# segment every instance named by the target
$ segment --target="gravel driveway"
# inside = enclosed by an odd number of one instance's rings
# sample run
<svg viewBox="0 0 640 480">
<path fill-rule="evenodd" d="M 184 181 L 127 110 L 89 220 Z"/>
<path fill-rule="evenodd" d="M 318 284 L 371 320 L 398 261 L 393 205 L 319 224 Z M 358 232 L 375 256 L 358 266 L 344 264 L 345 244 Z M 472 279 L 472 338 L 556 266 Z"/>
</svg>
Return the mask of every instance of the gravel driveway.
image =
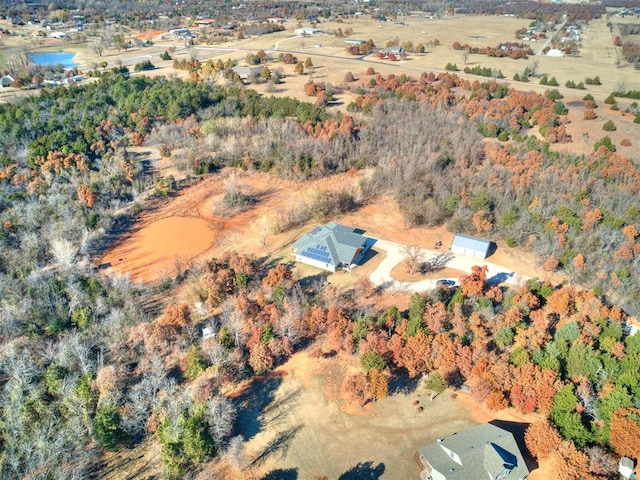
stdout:
<svg viewBox="0 0 640 480">
<path fill-rule="evenodd" d="M 385 240 L 376 239 L 375 248 L 386 251 L 386 256 L 370 276 L 372 283 L 381 289 L 403 292 L 425 291 L 436 288 L 436 282 L 440 279 L 427 279 L 415 282 L 402 282 L 395 280 L 391 277 L 391 270 L 406 258 L 404 251 L 405 245 Z M 504 283 L 518 286 L 530 278 L 514 272 L 502 266 L 493 263 L 467 256 L 453 253 L 449 251 L 440 251 L 425 249 L 421 249 L 424 261 L 437 260 L 444 267 L 455 269 L 465 272 L 470 273 L 474 265 L 487 266 L 487 283 L 493 284 Z M 446 278 L 458 283 L 459 278 Z"/>
</svg>

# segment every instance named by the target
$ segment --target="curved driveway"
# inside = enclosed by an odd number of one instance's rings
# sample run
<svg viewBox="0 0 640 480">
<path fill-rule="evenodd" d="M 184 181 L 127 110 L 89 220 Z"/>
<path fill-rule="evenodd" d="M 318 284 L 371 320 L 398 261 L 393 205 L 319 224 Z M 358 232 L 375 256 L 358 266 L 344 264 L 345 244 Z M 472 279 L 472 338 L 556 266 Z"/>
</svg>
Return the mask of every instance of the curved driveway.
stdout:
<svg viewBox="0 0 640 480">
<path fill-rule="evenodd" d="M 370 276 L 371 283 L 382 289 L 403 292 L 418 292 L 436 288 L 437 279 L 427 279 L 415 282 L 403 282 L 392 279 L 391 270 L 407 257 L 403 250 L 406 246 L 402 244 L 385 240 L 376 239 L 374 246 L 385 251 L 386 256 Z M 474 265 L 487 266 L 487 283 L 492 284 L 507 283 L 513 285 L 518 285 L 526 281 L 529 277 L 514 272 L 502 266 L 486 261 L 463 255 L 453 253 L 449 251 L 438 251 L 426 249 L 421 249 L 424 262 L 436 261 L 444 268 L 450 268 L 470 273 Z M 452 280 L 458 283 L 458 278 L 446 278 Z"/>
</svg>

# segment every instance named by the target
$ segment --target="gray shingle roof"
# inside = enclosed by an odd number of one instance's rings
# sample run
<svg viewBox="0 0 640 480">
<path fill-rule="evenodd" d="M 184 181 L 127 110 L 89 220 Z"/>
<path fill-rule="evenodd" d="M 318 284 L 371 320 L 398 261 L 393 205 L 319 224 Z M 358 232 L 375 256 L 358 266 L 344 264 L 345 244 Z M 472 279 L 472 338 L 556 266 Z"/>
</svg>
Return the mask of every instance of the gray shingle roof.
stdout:
<svg viewBox="0 0 640 480">
<path fill-rule="evenodd" d="M 447 480 L 476 480 L 487 477 L 482 471 L 486 471 L 490 478 L 496 478 L 507 469 L 511 472 L 504 478 L 515 479 L 526 478 L 529 472 L 515 439 L 511 433 L 490 423 L 486 423 L 461 432 L 419 449 L 420 454 L 428 461 L 432 468 L 444 475 Z"/>
<path fill-rule="evenodd" d="M 319 226 L 310 233 L 303 236 L 293 244 L 294 252 L 299 255 L 331 264 L 335 267 L 342 265 L 347 265 L 351 263 L 356 255 L 359 249 L 365 248 L 367 238 L 360 233 L 354 228 L 332 222 Z"/>
</svg>

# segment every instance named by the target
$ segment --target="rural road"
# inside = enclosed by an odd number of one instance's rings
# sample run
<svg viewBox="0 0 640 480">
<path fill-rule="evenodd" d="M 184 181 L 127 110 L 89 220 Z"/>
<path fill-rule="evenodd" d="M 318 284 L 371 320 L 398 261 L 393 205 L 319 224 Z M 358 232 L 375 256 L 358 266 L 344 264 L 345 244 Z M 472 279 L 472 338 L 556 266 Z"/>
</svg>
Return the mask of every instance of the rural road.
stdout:
<svg viewBox="0 0 640 480">
<path fill-rule="evenodd" d="M 544 50 L 549 44 L 558 32 L 560 32 L 567 22 L 567 20 L 564 20 L 554 31 L 552 35 L 548 36 L 545 41 L 540 47 L 536 53 L 535 51 L 535 55 L 539 56 L 542 55 Z"/>
<path fill-rule="evenodd" d="M 386 256 L 370 276 L 371 282 L 379 288 L 401 292 L 420 292 L 435 288 L 438 279 L 427 279 L 415 282 L 402 282 L 395 280 L 391 277 L 391 270 L 406 258 L 404 251 L 405 245 L 385 240 L 376 239 L 374 247 L 386 251 Z M 446 251 L 438 251 L 426 249 L 421 249 L 425 261 L 435 260 L 444 268 L 450 268 L 470 273 L 474 265 L 487 266 L 487 283 L 493 284 L 506 283 L 517 286 L 530 278 L 514 272 L 502 266 L 482 260 Z M 458 282 L 458 278 L 447 278 L 447 280 Z"/>
</svg>

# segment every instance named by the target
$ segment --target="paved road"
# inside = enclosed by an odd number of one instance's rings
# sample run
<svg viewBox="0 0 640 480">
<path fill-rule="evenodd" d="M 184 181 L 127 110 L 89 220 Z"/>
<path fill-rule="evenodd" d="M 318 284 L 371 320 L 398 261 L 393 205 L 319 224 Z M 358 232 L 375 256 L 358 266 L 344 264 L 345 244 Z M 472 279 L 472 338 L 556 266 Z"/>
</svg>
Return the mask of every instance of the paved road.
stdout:
<svg viewBox="0 0 640 480">
<path fill-rule="evenodd" d="M 428 279 L 415 282 L 402 282 L 395 280 L 391 277 L 391 270 L 406 258 L 404 251 L 405 245 L 390 241 L 377 239 L 373 249 L 380 249 L 386 251 L 386 256 L 370 276 L 372 283 L 381 289 L 402 292 L 420 292 L 435 288 L 438 279 Z M 487 282 L 495 284 L 502 283 L 518 285 L 526 281 L 529 277 L 514 272 L 500 265 L 447 251 L 440 251 L 425 249 L 421 249 L 425 261 L 435 261 L 444 268 L 451 268 L 470 273 L 474 265 L 487 266 Z M 458 278 L 447 278 L 447 280 L 458 282 Z"/>
</svg>

